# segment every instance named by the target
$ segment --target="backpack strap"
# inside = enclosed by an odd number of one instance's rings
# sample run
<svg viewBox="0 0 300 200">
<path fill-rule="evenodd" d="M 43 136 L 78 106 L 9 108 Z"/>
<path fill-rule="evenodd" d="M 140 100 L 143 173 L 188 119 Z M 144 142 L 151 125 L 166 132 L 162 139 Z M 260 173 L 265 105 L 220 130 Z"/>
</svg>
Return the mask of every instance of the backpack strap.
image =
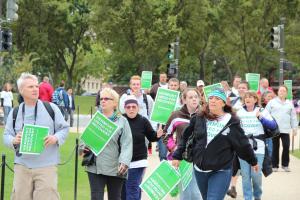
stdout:
<svg viewBox="0 0 300 200">
<path fill-rule="evenodd" d="M 54 111 L 49 102 L 44 102 L 43 100 L 43 103 L 48 113 L 52 119 L 54 122 L 55 120 L 55 115 Z"/>
<path fill-rule="evenodd" d="M 147 116 L 149 116 L 149 108 L 148 104 L 147 95 L 143 93 L 143 100 L 146 105 L 147 112 Z"/>
<path fill-rule="evenodd" d="M 18 106 L 14 108 L 13 111 L 13 129 L 15 132 L 15 125 L 18 112 L 19 108 L 19 106 Z"/>
</svg>

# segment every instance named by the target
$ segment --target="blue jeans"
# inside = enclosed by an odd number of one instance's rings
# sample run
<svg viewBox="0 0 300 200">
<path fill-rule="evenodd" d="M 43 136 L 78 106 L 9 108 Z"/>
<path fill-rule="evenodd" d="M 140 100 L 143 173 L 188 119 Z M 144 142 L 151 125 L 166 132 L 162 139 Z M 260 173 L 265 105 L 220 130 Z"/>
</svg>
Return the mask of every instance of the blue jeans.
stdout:
<svg viewBox="0 0 300 200">
<path fill-rule="evenodd" d="M 142 167 L 140 168 L 136 168 L 128 169 L 128 179 L 125 181 L 122 192 L 122 200 L 141 200 L 141 190 L 139 186 L 141 184 L 146 167 Z"/>
<path fill-rule="evenodd" d="M 6 124 L 7 120 L 7 118 L 9 114 L 12 109 L 13 108 L 9 106 L 5 106 L 3 107 L 4 117 L 4 124 Z"/>
<path fill-rule="evenodd" d="M 272 138 L 267 138 L 265 141 L 268 151 L 270 157 L 272 158 L 273 146 Z"/>
<path fill-rule="evenodd" d="M 181 183 L 179 183 L 180 185 L 179 190 L 180 188 L 180 200 L 200 200 L 202 199 L 201 194 L 197 185 L 197 182 L 195 176 L 195 172 L 193 171 L 192 179 L 188 186 L 187 187 L 183 192 L 182 189 Z"/>
<path fill-rule="evenodd" d="M 241 159 L 239 159 L 240 161 L 241 172 L 242 178 L 243 192 L 244 198 L 246 200 L 252 200 L 253 198 L 260 199 L 262 194 L 262 174 L 261 167 L 263 162 L 264 156 L 264 154 L 256 154 L 257 160 L 258 160 L 259 170 L 258 172 L 254 172 L 250 164 L 249 164 L 245 161 Z"/>
<path fill-rule="evenodd" d="M 166 146 L 163 142 L 163 140 L 164 139 L 160 138 L 157 143 L 158 144 L 159 156 L 160 161 L 165 160 L 167 160 L 167 153 L 168 151 Z"/>
<path fill-rule="evenodd" d="M 197 182 L 199 188 L 202 196 L 203 200 L 223 200 L 229 187 L 232 173 L 232 169 L 227 169 L 225 170 L 214 171 L 208 172 L 200 172 L 196 170 L 195 171 L 195 175 Z"/>
</svg>

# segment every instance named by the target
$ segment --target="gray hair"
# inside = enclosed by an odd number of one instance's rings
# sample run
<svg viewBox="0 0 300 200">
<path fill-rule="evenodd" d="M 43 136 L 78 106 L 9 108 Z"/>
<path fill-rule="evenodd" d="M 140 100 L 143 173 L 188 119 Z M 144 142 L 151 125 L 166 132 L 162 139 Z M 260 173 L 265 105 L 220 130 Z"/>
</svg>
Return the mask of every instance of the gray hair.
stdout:
<svg viewBox="0 0 300 200">
<path fill-rule="evenodd" d="M 23 84 L 26 79 L 30 79 L 38 81 L 38 78 L 34 75 L 31 74 L 27 72 L 23 72 L 25 73 L 22 73 L 17 81 L 17 86 L 19 91 L 20 91 L 22 86 L 23 86 Z"/>
</svg>

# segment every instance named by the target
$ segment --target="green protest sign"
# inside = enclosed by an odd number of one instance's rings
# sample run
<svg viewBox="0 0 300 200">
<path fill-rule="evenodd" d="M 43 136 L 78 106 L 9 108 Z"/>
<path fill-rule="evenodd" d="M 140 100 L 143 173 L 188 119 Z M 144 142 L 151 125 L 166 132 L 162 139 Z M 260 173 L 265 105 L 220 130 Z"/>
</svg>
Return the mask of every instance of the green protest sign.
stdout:
<svg viewBox="0 0 300 200">
<path fill-rule="evenodd" d="M 108 119 L 102 114 L 100 112 L 96 112 L 92 119 L 90 121 L 82 134 L 80 138 L 92 151 L 94 154 L 98 156 L 116 132 L 118 128 L 118 126 Z"/>
<path fill-rule="evenodd" d="M 148 196 L 151 200 L 160 200 L 164 199 L 171 190 L 179 183 L 180 179 L 180 175 L 168 162 L 164 160 L 160 164 L 151 174 L 150 176 L 141 183 L 140 187 Z"/>
<path fill-rule="evenodd" d="M 152 84 L 152 71 L 142 71 L 141 82 L 141 88 L 144 89 L 150 89 Z"/>
<path fill-rule="evenodd" d="M 39 155 L 44 149 L 44 139 L 49 133 L 49 127 L 37 126 L 38 125 L 25 124 L 23 128 L 22 138 L 21 140 L 20 149 L 20 153 L 25 154 L 35 154 Z"/>
<path fill-rule="evenodd" d="M 256 92 L 257 91 L 259 90 L 259 84 L 260 78 L 260 74 L 250 73 L 246 73 L 245 77 L 247 82 L 248 82 L 250 88 L 249 89 Z"/>
<path fill-rule="evenodd" d="M 151 113 L 150 120 L 163 124 L 166 124 L 167 121 L 173 111 L 175 110 L 176 106 L 177 100 L 179 97 L 179 92 L 177 91 L 166 89 L 159 87 L 161 88 L 158 88 L 157 96 L 156 96 L 153 108 Z"/>
<path fill-rule="evenodd" d="M 179 170 L 181 177 L 182 190 L 184 191 L 187 187 L 191 181 L 192 179 L 193 168 L 193 164 L 191 163 L 189 163 L 184 160 L 183 159 L 180 163 L 179 168 Z"/>
<path fill-rule="evenodd" d="M 208 101 L 208 98 L 209 94 L 217 88 L 223 88 L 221 83 L 217 83 L 215 84 L 214 84 L 203 87 L 203 90 L 206 101 Z"/>
<path fill-rule="evenodd" d="M 292 92 L 292 80 L 284 80 L 284 84 L 288 89 L 287 99 L 292 100 L 293 97 Z"/>
</svg>

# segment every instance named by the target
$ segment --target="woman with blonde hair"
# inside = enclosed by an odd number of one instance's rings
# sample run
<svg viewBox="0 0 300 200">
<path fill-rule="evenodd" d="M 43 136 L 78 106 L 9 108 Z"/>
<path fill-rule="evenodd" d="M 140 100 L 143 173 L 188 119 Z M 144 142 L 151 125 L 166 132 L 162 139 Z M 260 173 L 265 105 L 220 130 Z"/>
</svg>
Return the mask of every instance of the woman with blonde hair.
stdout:
<svg viewBox="0 0 300 200">
<path fill-rule="evenodd" d="M 106 117 L 113 122 L 118 126 L 118 130 L 110 140 L 103 150 L 98 156 L 94 156 L 94 162 L 90 163 L 86 166 L 86 170 L 88 175 L 90 185 L 91 193 L 91 200 L 103 200 L 104 196 L 104 189 L 106 185 L 108 195 L 108 199 L 113 200 L 121 200 L 121 195 L 122 187 L 124 182 L 127 177 L 127 173 L 128 167 L 132 158 L 132 136 L 130 127 L 127 119 L 120 114 L 117 109 L 118 106 L 119 96 L 114 89 L 106 88 L 101 91 L 100 96 L 100 104 L 99 111 Z M 81 147 L 81 151 L 83 155 L 91 153 L 90 149 L 83 145 Z"/>
</svg>

